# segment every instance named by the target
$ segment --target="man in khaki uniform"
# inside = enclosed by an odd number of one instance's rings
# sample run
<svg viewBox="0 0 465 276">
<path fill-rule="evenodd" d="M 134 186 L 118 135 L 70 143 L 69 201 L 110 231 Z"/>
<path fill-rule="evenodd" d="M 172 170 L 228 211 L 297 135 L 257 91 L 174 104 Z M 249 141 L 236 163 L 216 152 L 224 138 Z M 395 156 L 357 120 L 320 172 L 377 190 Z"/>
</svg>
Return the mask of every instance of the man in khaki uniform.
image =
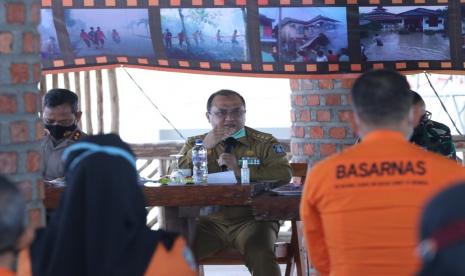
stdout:
<svg viewBox="0 0 465 276">
<path fill-rule="evenodd" d="M 66 89 L 52 89 L 46 93 L 44 97 L 43 112 L 43 120 L 45 127 L 45 135 L 42 141 L 43 179 L 48 181 L 64 177 L 64 161 L 61 159 L 63 151 L 70 145 L 74 143 L 86 135 L 77 127 L 82 114 L 78 109 L 78 99 L 76 94 Z"/>
<path fill-rule="evenodd" d="M 212 130 L 206 134 L 189 138 L 181 151 L 182 157 L 178 163 L 181 168 L 192 168 L 192 150 L 196 139 L 202 139 L 208 151 L 208 173 L 220 172 L 222 164 L 235 173 L 236 177 L 240 178 L 240 170 L 239 159 L 246 157 L 250 166 L 250 181 L 275 180 L 282 182 L 289 182 L 291 177 L 291 170 L 286 157 L 286 153 L 282 145 L 271 135 L 244 126 L 245 122 L 245 102 L 242 96 L 236 92 L 229 90 L 221 90 L 211 95 L 207 103 L 207 111 L 206 116 L 212 126 Z M 213 213 L 198 220 L 193 248 L 198 261 L 228 247 L 238 249 L 244 257 L 245 263 L 252 275 L 274 276 L 280 274 L 279 266 L 276 262 L 273 249 L 279 228 L 278 222 L 255 221 L 250 207 L 224 206 Z M 237 143 L 231 153 L 225 153 L 224 141 L 228 136 L 236 139 Z"/>
</svg>

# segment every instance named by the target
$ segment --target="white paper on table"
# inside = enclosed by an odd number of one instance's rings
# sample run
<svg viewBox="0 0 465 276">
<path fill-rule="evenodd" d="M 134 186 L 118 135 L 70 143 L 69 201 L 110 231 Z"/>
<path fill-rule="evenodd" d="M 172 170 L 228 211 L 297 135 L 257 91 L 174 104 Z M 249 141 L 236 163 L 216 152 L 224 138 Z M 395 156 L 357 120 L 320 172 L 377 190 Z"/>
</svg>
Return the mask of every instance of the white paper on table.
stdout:
<svg viewBox="0 0 465 276">
<path fill-rule="evenodd" d="M 221 172 L 208 174 L 207 184 L 226 184 L 237 183 L 237 180 L 233 171 L 224 171 L 226 172 Z"/>
</svg>

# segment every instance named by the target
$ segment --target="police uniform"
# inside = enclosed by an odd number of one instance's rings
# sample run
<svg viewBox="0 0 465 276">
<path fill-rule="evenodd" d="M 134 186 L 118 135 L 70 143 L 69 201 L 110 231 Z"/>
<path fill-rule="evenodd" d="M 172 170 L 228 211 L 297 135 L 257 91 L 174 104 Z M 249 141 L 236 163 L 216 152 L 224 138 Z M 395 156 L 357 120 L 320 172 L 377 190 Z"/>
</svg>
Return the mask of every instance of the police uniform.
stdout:
<svg viewBox="0 0 465 276">
<path fill-rule="evenodd" d="M 455 147 L 453 143 L 450 129 L 445 125 L 441 123 L 428 119 L 420 122 L 418 126 L 414 130 L 413 134 L 410 141 L 430 151 L 438 153 L 447 157 L 454 160 L 456 159 L 456 152 Z"/>
<path fill-rule="evenodd" d="M 55 145 L 55 140 L 48 134 L 45 135 L 43 139 L 41 148 L 42 150 L 43 173 L 43 177 L 45 181 L 49 181 L 58 178 L 64 177 L 64 161 L 62 161 L 62 155 L 64 150 L 69 146 L 74 143 L 78 141 L 83 137 L 87 136 L 85 133 L 78 129 L 77 129 L 65 136 L 68 136 L 62 140 L 62 141 Z"/>
<path fill-rule="evenodd" d="M 273 248 L 279 229 L 279 223 L 272 222 L 255 221 L 251 207 L 221 206 L 219 210 L 207 216 L 199 218 L 193 247 L 196 258 L 200 260 L 211 255 L 224 248 L 231 247 L 238 249 L 244 257 L 245 263 L 253 275 L 262 275 L 267 276 L 280 275 L 279 267 L 276 263 Z M 250 182 L 270 180 L 276 180 L 282 182 L 289 182 L 291 178 L 291 170 L 286 156 L 286 152 L 282 145 L 272 135 L 255 130 L 245 126 L 245 136 L 237 139 L 237 143 L 232 152 L 238 161 L 244 158 L 248 160 L 250 171 Z M 180 152 L 183 156 L 178 163 L 181 168 L 192 168 L 192 150 L 196 139 L 204 139 L 207 134 L 190 137 Z M 208 173 L 222 172 L 217 160 L 224 151 L 224 145 L 220 143 L 213 148 L 208 150 Z"/>
<path fill-rule="evenodd" d="M 304 234 L 312 263 L 321 275 L 342 276 L 374 275 L 381 276 L 401 276 L 414 275 L 420 262 L 413 252 L 417 244 L 417 227 L 420 213 L 427 200 L 439 190 L 459 180 L 465 180 L 465 169 L 454 161 L 448 160 L 439 155 L 426 151 L 408 142 L 400 132 L 389 130 L 375 130 L 366 135 L 360 143 L 338 154 L 321 161 L 314 166 L 307 177 L 301 201 L 300 212 L 303 223 Z"/>
</svg>

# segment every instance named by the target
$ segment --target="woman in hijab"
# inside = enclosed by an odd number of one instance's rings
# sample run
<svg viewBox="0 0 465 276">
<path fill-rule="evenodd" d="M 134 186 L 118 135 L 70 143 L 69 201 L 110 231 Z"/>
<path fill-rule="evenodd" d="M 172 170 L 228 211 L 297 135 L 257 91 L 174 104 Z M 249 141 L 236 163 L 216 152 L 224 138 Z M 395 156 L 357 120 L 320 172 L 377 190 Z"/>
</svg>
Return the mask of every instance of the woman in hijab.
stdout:
<svg viewBox="0 0 465 276">
<path fill-rule="evenodd" d="M 420 234 L 422 241 L 418 247 L 418 252 L 422 259 L 423 265 L 419 276 L 465 276 L 465 182 L 463 182 L 445 189 L 434 197 L 427 205 L 422 216 Z"/>
<path fill-rule="evenodd" d="M 134 155 L 129 147 L 116 134 L 89 136 L 70 147 L 64 152 L 67 185 L 61 197 L 59 205 L 46 228 L 37 233 L 37 238 L 31 249 L 31 254 L 33 275 L 40 276 L 86 276 L 102 276 L 125 275 L 129 276 L 194 275 L 196 267 L 191 253 L 183 239 L 174 234 L 162 231 L 152 231 L 146 225 L 146 213 L 143 194 L 137 182 L 137 175 Z"/>
</svg>

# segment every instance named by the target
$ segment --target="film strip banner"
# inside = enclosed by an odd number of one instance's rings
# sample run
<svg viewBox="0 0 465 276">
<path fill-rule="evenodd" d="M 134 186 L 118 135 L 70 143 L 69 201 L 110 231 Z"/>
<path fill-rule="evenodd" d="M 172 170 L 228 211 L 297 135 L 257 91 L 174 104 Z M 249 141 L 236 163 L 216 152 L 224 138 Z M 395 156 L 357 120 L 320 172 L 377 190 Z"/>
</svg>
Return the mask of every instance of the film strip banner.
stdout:
<svg viewBox="0 0 465 276">
<path fill-rule="evenodd" d="M 370 69 L 387 68 L 403 71 L 432 70 L 465 71 L 464 49 L 465 25 L 465 0 L 454 1 L 440 0 L 261 0 L 253 1 L 235 0 L 42 0 L 41 21 L 40 25 L 42 66 L 44 73 L 69 70 L 74 71 L 98 67 L 131 66 L 164 70 L 195 71 L 206 73 L 258 75 L 270 75 L 286 77 L 311 75 L 360 73 Z"/>
</svg>

